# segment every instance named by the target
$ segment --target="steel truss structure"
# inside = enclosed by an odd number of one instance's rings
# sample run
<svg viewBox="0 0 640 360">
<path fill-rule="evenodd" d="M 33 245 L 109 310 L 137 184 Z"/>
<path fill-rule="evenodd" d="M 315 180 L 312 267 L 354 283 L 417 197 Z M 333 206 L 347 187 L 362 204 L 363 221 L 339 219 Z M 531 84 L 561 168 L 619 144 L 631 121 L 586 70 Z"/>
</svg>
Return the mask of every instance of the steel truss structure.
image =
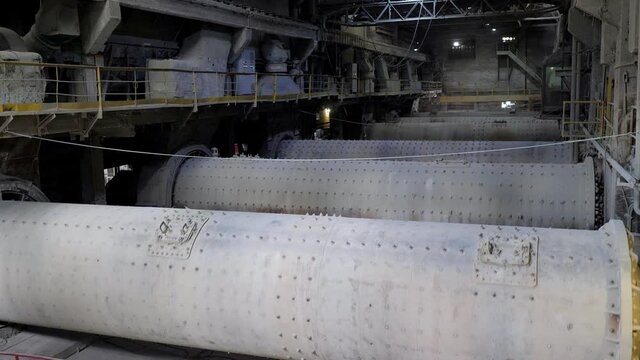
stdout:
<svg viewBox="0 0 640 360">
<path fill-rule="evenodd" d="M 477 19 L 484 18 L 508 16 L 520 20 L 536 20 L 541 15 L 550 13 L 559 10 L 559 6 L 548 3 L 531 3 L 519 0 L 494 2 L 487 0 L 466 1 L 462 0 L 385 0 L 387 1 L 364 2 L 347 6 L 337 7 L 327 15 L 328 20 L 334 21 L 344 25 L 359 26 L 427 20 L 473 18 Z"/>
</svg>

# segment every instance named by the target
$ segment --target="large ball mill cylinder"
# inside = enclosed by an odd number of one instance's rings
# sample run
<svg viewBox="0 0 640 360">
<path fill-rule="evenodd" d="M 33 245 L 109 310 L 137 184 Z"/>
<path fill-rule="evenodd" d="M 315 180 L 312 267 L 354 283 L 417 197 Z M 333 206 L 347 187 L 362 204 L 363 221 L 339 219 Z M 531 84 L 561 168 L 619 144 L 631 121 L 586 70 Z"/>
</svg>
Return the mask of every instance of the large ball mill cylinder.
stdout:
<svg viewBox="0 0 640 360">
<path fill-rule="evenodd" d="M 549 142 L 523 141 L 418 141 L 384 140 L 281 140 L 277 146 L 275 157 L 282 159 L 311 159 L 374 158 L 394 160 L 417 161 L 443 161 L 460 160 L 472 162 L 497 163 L 570 163 L 574 162 L 572 145 Z"/>
<path fill-rule="evenodd" d="M 627 234 L 620 222 L 611 222 L 598 231 L 525 228 L 290 215 L 15 202 L 0 202 L 0 320 L 281 359 L 416 359 L 562 359 L 637 359 L 638 291 L 636 258 L 630 253 Z"/>
<path fill-rule="evenodd" d="M 591 159 L 579 164 L 516 164 L 442 163 L 389 161 L 304 161 L 203 158 L 186 159 L 176 173 L 171 199 L 149 195 L 157 193 L 153 184 L 164 181 L 140 181 L 141 205 L 171 204 L 176 207 L 261 212 L 306 214 L 334 214 L 352 217 L 549 227 L 590 229 L 594 227 L 595 201 L 594 167 Z"/>
<path fill-rule="evenodd" d="M 369 140 L 464 140 L 487 141 L 561 141 L 561 132 L 557 120 L 511 121 L 498 121 L 470 118 L 463 122 L 391 123 L 377 123 L 369 124 L 365 129 L 365 138 Z"/>
</svg>

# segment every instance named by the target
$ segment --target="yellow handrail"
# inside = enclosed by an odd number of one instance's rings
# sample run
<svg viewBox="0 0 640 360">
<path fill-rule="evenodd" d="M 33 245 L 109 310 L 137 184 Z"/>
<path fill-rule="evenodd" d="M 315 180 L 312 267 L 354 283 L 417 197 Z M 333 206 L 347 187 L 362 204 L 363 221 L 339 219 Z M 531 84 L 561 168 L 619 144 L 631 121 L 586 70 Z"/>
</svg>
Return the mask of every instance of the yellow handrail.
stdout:
<svg viewBox="0 0 640 360">
<path fill-rule="evenodd" d="M 251 103 L 255 106 L 261 101 L 295 101 L 301 98 L 309 99 L 330 96 L 341 98 L 368 96 L 385 96 L 411 94 L 421 95 L 434 90 L 441 91 L 443 83 L 432 81 L 411 81 L 407 79 L 391 80 L 387 83 L 393 85 L 376 92 L 373 88 L 355 92 L 344 86 L 343 78 L 331 75 L 320 75 L 314 74 L 296 75 L 254 72 L 225 72 L 143 67 L 116 67 L 89 65 L 0 61 L 0 66 L 10 68 L 1 71 L 7 76 L 0 78 L 0 85 L 31 86 L 32 81 L 36 91 L 28 92 L 29 98 L 6 97 L 0 101 L 0 115 L 4 116 L 63 112 L 68 113 L 97 112 L 100 117 L 104 111 L 127 110 L 138 108 L 183 107 L 191 106 L 195 112 L 201 106 L 225 103 Z M 261 93 L 260 80 L 269 76 L 273 77 L 273 94 Z M 240 91 L 239 85 L 250 86 L 240 81 L 254 82 L 249 90 Z M 290 88 L 285 90 L 284 76 L 292 80 Z M 34 67 L 22 72 L 15 71 L 15 67 Z M 375 84 L 375 79 L 362 79 Z M 94 73 L 96 76 L 86 76 L 85 73 Z M 141 80 L 139 72 L 144 74 Z M 214 77 L 216 82 L 208 80 Z"/>
<path fill-rule="evenodd" d="M 613 128 L 611 123 L 607 116 L 610 112 L 612 108 L 612 104 L 606 102 L 601 100 L 577 100 L 573 101 L 563 101 L 562 111 L 561 128 L 563 137 L 572 139 L 577 138 L 583 138 L 586 136 L 583 131 L 582 126 L 592 126 L 594 133 L 603 136 L 612 134 Z M 580 107 L 595 106 L 595 119 L 579 119 L 580 115 Z M 577 120 L 569 119 L 567 117 L 567 107 L 577 105 L 576 114 Z"/>
</svg>

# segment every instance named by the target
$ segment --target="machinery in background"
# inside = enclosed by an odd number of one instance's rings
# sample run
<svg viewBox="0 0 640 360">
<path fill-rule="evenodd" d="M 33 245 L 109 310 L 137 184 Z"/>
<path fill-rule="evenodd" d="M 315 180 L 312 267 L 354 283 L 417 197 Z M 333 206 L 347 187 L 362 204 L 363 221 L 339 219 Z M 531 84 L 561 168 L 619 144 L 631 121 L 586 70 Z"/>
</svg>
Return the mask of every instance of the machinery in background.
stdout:
<svg viewBox="0 0 640 360">
<path fill-rule="evenodd" d="M 274 146 L 275 150 L 273 156 L 280 159 L 358 159 L 408 161 L 457 161 L 487 163 L 548 163 L 569 164 L 574 162 L 573 147 L 568 144 L 560 144 L 552 142 L 524 141 L 414 141 L 392 140 L 330 140 L 326 141 L 304 140 L 282 140 Z"/>
<path fill-rule="evenodd" d="M 554 120 L 508 121 L 503 121 L 491 119 L 481 119 L 469 118 L 461 121 L 425 122 L 414 121 L 395 123 L 374 123 L 366 125 L 364 132 L 364 139 L 371 140 L 454 140 L 477 141 L 558 141 L 562 139 L 560 128 L 558 122 Z"/>
<path fill-rule="evenodd" d="M 258 82 L 259 93 L 265 96 L 274 95 L 274 93 L 285 95 L 299 94 L 304 88 L 304 84 L 297 84 L 292 77 L 287 76 L 287 61 L 290 56 L 289 51 L 284 48 L 283 42 L 275 39 L 269 39 L 263 43 L 261 50 L 266 62 L 266 71 L 271 74 L 261 76 Z"/>
</svg>

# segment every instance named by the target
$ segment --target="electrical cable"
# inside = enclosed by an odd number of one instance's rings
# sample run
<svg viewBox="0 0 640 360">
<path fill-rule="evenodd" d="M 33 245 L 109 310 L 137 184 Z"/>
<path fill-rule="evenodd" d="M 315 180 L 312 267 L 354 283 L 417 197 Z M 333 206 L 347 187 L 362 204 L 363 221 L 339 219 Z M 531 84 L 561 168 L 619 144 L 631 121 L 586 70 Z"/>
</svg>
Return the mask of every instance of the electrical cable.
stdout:
<svg viewBox="0 0 640 360">
<path fill-rule="evenodd" d="M 420 5 L 420 7 L 418 15 L 418 20 L 416 21 L 416 25 L 414 29 L 413 35 L 406 52 L 405 55 L 399 62 L 403 61 L 409 54 L 413 46 L 413 43 L 417 34 L 417 33 L 422 15 L 422 11 L 424 6 L 424 0 L 421 0 Z"/>
<path fill-rule="evenodd" d="M 489 153 L 514 151 L 581 143 L 597 140 L 603 140 L 636 135 L 640 132 L 627 132 L 627 133 L 612 135 L 572 140 L 541 144 L 525 146 L 459 152 L 435 154 L 378 157 L 358 158 L 317 159 L 276 159 L 280 161 L 297 162 L 316 162 L 339 161 L 365 161 L 388 160 L 400 160 L 439 157 L 470 155 Z M 6 133 L 14 136 L 66 145 L 93 149 L 134 154 L 174 158 L 189 158 L 212 159 L 220 159 L 215 157 L 209 157 L 194 155 L 183 155 L 166 153 L 142 151 L 108 147 L 70 142 L 66 141 L 52 139 L 9 131 L 5 131 Z M 249 160 L 270 161 L 275 159 L 249 157 L 245 158 L 240 157 L 235 159 L 244 160 Z"/>
</svg>

